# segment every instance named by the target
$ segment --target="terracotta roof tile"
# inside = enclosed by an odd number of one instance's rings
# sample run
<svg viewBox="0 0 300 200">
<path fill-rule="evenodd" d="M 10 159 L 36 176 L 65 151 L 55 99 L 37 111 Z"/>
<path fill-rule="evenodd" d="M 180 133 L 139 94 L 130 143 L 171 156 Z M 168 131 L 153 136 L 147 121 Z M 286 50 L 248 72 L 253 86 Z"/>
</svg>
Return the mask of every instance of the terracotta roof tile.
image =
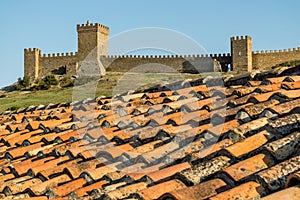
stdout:
<svg viewBox="0 0 300 200">
<path fill-rule="evenodd" d="M 30 169 L 33 167 L 38 166 L 43 164 L 47 161 L 54 159 L 54 157 L 50 156 L 45 158 L 34 160 L 32 160 L 36 158 L 34 158 L 25 160 L 25 161 L 15 164 L 11 166 L 13 170 L 14 173 L 18 175 L 21 175 L 25 173 Z"/>
<path fill-rule="evenodd" d="M 279 90 L 276 90 L 278 91 L 273 91 L 260 94 L 255 95 L 251 97 L 248 101 L 248 102 L 257 103 L 261 103 L 271 99 L 272 96 L 276 94 L 278 94 L 283 91 Z"/>
<path fill-rule="evenodd" d="M 286 159 L 291 156 L 291 155 L 296 154 L 298 147 L 299 149 L 300 138 L 300 134 L 299 132 L 295 132 L 295 133 L 290 134 L 285 137 L 269 143 L 265 145 L 265 147 L 276 159 L 281 161 Z"/>
<path fill-rule="evenodd" d="M 199 151 L 194 152 L 189 155 L 191 163 L 192 162 L 196 162 L 194 161 L 200 160 L 213 154 L 215 154 L 221 150 L 233 144 L 231 140 L 229 139 L 223 139 L 225 140 L 221 140 L 221 141 L 211 145 Z"/>
<path fill-rule="evenodd" d="M 287 77 L 288 76 L 282 76 L 280 77 L 268 78 L 265 80 L 267 84 L 268 83 L 272 83 L 272 84 L 276 83 L 280 83 L 284 81 Z"/>
<path fill-rule="evenodd" d="M 272 167 L 264 170 L 258 173 L 257 177 L 260 181 L 263 184 L 267 187 L 272 191 L 274 191 L 284 187 L 288 176 L 289 175 L 299 170 L 300 166 L 300 156 L 296 156 L 292 158 L 291 158 Z"/>
<path fill-rule="evenodd" d="M 276 91 L 281 89 L 281 83 L 273 83 L 275 84 L 267 85 L 262 85 L 256 88 L 256 91 L 259 93 L 264 93 L 269 92 Z"/>
<path fill-rule="evenodd" d="M 288 177 L 288 178 L 286 182 L 286 187 L 290 187 L 298 185 L 300 185 L 300 171 L 297 172 L 292 174 Z"/>
<path fill-rule="evenodd" d="M 82 188 L 85 183 L 86 183 L 85 179 L 81 178 L 77 179 L 76 179 L 69 182 L 56 187 L 51 189 L 50 190 L 48 193 L 50 197 L 63 197 L 67 195 L 73 191 L 77 189 Z"/>
<path fill-rule="evenodd" d="M 27 181 L 33 178 L 29 176 L 23 176 L 21 177 L 20 177 L 13 179 L 8 180 L 1 184 L 0 185 L 0 192 L 3 192 L 4 188 L 12 186 L 18 184 L 22 182 Z"/>
<path fill-rule="evenodd" d="M 35 185 L 41 184 L 42 182 L 41 180 L 37 178 L 32 178 L 34 179 L 25 180 L 27 181 L 20 182 L 17 184 L 12 185 L 8 186 L 5 187 L 3 191 L 6 195 L 10 195 L 15 194 L 22 192 L 28 188 L 30 188 Z"/>
<path fill-rule="evenodd" d="M 151 172 L 148 174 L 147 175 L 153 182 L 157 182 L 161 180 L 169 178 L 176 173 L 189 168 L 192 166 L 187 162 L 183 162 L 185 163 L 182 163 L 170 166 L 170 167 L 163 168 L 157 171 Z"/>
<path fill-rule="evenodd" d="M 41 142 L 27 146 L 20 147 L 18 148 L 14 148 L 10 150 L 9 150 L 5 153 L 5 157 L 10 159 L 14 159 L 22 156 L 27 152 L 31 150 L 33 150 L 42 146 L 44 144 Z"/>
<path fill-rule="evenodd" d="M 59 163 L 68 161 L 70 159 L 66 156 L 62 157 L 61 157 L 54 159 L 51 160 L 42 164 L 33 166 L 29 169 L 28 173 L 31 175 L 35 175 L 40 172 L 44 170 L 48 170 L 47 169 L 56 167 Z"/>
<path fill-rule="evenodd" d="M 60 175 L 51 179 L 47 180 L 44 182 L 37 184 L 33 185 L 32 187 L 28 187 L 28 189 L 32 194 L 36 195 L 40 195 L 45 194 L 48 190 L 57 186 L 63 183 L 67 182 L 71 180 L 69 176 L 65 174 L 61 174 L 63 175 Z"/>
<path fill-rule="evenodd" d="M 85 178 L 88 182 L 95 181 L 101 179 L 103 176 L 108 174 L 117 170 L 117 167 L 116 169 L 115 164 L 111 164 L 109 165 L 105 165 L 98 168 L 88 168 L 83 171 L 84 170 L 80 170 L 82 171 L 80 176 Z M 71 175 L 74 177 L 77 177 L 75 176 Z"/>
<path fill-rule="evenodd" d="M 268 108 L 273 107 L 280 102 L 276 100 L 270 100 L 265 102 L 252 105 L 247 106 L 243 108 L 237 113 L 236 118 L 242 120 L 242 121 L 247 122 L 249 121 L 256 116 L 260 115 L 264 110 Z"/>
<path fill-rule="evenodd" d="M 258 132 L 263 129 L 264 126 L 265 128 L 265 125 L 269 124 L 269 121 L 267 117 L 263 117 L 243 124 L 236 128 L 231 132 L 229 134 L 230 139 L 235 142 L 239 141 L 247 137 L 247 135 L 251 135 L 254 133 Z"/>
<path fill-rule="evenodd" d="M 168 181 L 149 187 L 144 189 L 138 192 L 139 196 L 145 200 L 150 200 L 157 199 L 162 195 L 165 193 L 173 191 L 173 190 L 186 189 L 186 186 L 181 182 L 175 179 L 173 180 Z"/>
<path fill-rule="evenodd" d="M 293 110 L 297 108 L 299 108 L 300 100 L 300 99 L 295 99 L 297 100 L 288 101 L 272 107 L 267 110 L 269 110 L 277 114 L 281 115 L 289 113 Z"/>
<path fill-rule="evenodd" d="M 193 166 L 192 168 L 188 169 L 182 171 L 177 174 L 177 177 L 185 183 L 195 185 L 200 183 L 203 179 L 212 174 L 218 172 L 218 171 L 223 169 L 230 165 L 230 160 L 229 158 L 224 156 L 219 156 L 221 157 L 216 157 Z"/>
<path fill-rule="evenodd" d="M 76 198 L 88 195 L 89 192 L 96 188 L 102 188 L 103 185 L 107 184 L 107 181 L 104 180 L 94 183 L 84 186 L 81 187 L 72 192 L 69 196 L 70 196 L 76 199 Z"/>
<path fill-rule="evenodd" d="M 81 161 L 81 159 L 77 159 L 70 161 L 59 164 L 55 167 L 54 168 L 50 168 L 44 169 L 40 171 L 36 174 L 36 177 L 40 178 L 41 180 L 45 180 L 50 179 L 56 175 L 59 174 L 63 173 L 64 169 L 69 168 L 71 166 L 78 164 L 79 161 Z"/>
<path fill-rule="evenodd" d="M 297 82 L 286 82 L 282 84 L 282 87 L 286 89 L 291 89 L 292 90 L 296 89 L 300 89 L 300 81 L 295 81 Z"/>
<path fill-rule="evenodd" d="M 264 189 L 261 186 L 261 185 L 255 182 L 248 182 L 234 188 L 216 195 L 214 197 L 208 198 L 211 200 L 228 200 L 241 199 L 246 200 L 257 199 L 260 197 L 263 192 Z"/>
<path fill-rule="evenodd" d="M 295 128 L 299 127 L 300 119 L 300 114 L 293 114 L 273 120 L 269 121 L 269 122 L 266 128 L 271 132 L 280 136 L 288 134 L 292 129 L 297 129 Z"/>
<path fill-rule="evenodd" d="M 238 182 L 239 181 L 246 178 L 246 177 L 251 175 L 264 169 L 268 168 L 276 163 L 268 156 L 264 154 L 259 154 L 239 162 L 235 164 L 230 166 L 224 170 L 233 180 Z"/>
<path fill-rule="evenodd" d="M 288 188 L 277 192 L 267 196 L 263 198 L 260 199 L 262 200 L 268 200 L 281 199 L 296 200 L 300 199 L 300 190 L 299 186 L 293 186 L 295 187 Z"/>
<path fill-rule="evenodd" d="M 239 157 L 257 149 L 268 142 L 269 140 L 273 138 L 273 135 L 266 131 L 262 131 L 258 133 L 242 140 L 231 145 L 225 148 L 224 151 L 225 151 L 229 152 L 232 156 L 237 157 Z"/>
<path fill-rule="evenodd" d="M 285 186 L 293 188 L 299 184 L 298 176 L 299 168 L 299 119 L 300 76 L 282 76 L 274 72 L 256 75 L 255 77 L 246 75 L 241 78 L 232 78 L 225 82 L 226 87 L 204 85 L 202 79 L 192 82 L 179 82 L 171 86 L 174 90 L 163 91 L 169 87 L 157 87 L 151 90 L 159 92 L 150 93 L 146 91 L 106 98 L 89 99 L 71 104 L 50 104 L 46 106 L 33 106 L 0 115 L 0 199 L 24 198 L 85 199 L 105 198 L 110 199 L 158 199 L 203 199 L 249 199 L 272 196 L 273 192 L 282 191 Z M 262 80 L 269 76 L 270 80 Z M 217 81 L 215 79 L 205 81 Z"/>
<path fill-rule="evenodd" d="M 214 179 L 199 184 L 197 185 L 186 188 L 179 188 L 175 190 L 168 192 L 160 197 L 159 199 L 162 200 L 172 199 L 181 200 L 187 200 L 185 199 L 193 200 L 206 199 L 217 194 L 217 190 L 218 191 L 223 188 L 226 188 L 226 183 L 220 179 Z"/>
<path fill-rule="evenodd" d="M 147 183 L 141 182 L 139 183 L 134 183 L 134 184 L 119 188 L 113 191 L 108 192 L 103 196 L 105 196 L 104 198 L 114 199 L 114 200 L 118 199 L 122 199 L 127 197 L 131 194 L 135 193 L 146 188 L 147 187 Z"/>
</svg>

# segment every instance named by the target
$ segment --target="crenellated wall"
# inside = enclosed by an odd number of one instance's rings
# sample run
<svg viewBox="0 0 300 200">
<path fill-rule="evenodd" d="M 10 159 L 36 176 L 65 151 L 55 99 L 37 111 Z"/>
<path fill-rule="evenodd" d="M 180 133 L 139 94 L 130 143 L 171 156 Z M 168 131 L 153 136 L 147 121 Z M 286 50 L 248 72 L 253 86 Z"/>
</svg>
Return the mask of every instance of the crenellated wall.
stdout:
<svg viewBox="0 0 300 200">
<path fill-rule="evenodd" d="M 66 74 L 75 75 L 77 71 L 76 67 L 78 62 L 77 53 L 70 52 L 70 53 L 63 54 L 65 53 L 49 54 L 44 54 L 40 55 L 39 59 L 40 59 L 39 63 L 40 63 L 39 77 L 41 77 L 47 74 L 59 74 L 61 75 Z"/>
<path fill-rule="evenodd" d="M 49 74 L 59 74 L 76 75 L 81 64 L 86 58 L 91 56 L 100 59 L 105 69 L 100 73 L 105 74 L 105 70 L 110 71 L 125 72 L 134 69 L 138 66 L 142 66 L 146 67 L 146 71 L 153 71 L 156 66 L 163 73 L 162 69 L 168 72 L 175 71 L 192 73 L 211 72 L 216 71 L 217 60 L 221 67 L 221 71 L 226 72 L 229 67 L 234 71 L 242 72 L 249 71 L 253 69 L 266 69 L 281 63 L 294 60 L 300 60 L 300 48 L 291 49 L 252 52 L 252 38 L 249 36 L 243 36 L 231 37 L 230 42 L 231 52 L 226 54 L 192 55 L 134 55 L 108 56 L 108 47 L 109 27 L 97 23 L 93 24 L 88 21 L 86 24 L 77 25 L 78 39 L 78 50 L 76 53 L 48 54 L 42 54 L 41 50 L 36 48 L 30 49 L 24 49 L 24 75 L 28 76 L 33 80 L 37 79 Z M 166 68 L 161 68 L 162 65 L 167 66 Z"/>
<path fill-rule="evenodd" d="M 253 61 L 252 61 L 254 70 L 255 69 L 266 69 L 276 65 L 279 64 L 289 61 L 296 60 L 300 60 L 300 47 L 291 49 L 275 50 L 271 50 L 259 51 L 253 52 L 252 59 L 253 57 Z"/>
<path fill-rule="evenodd" d="M 210 72 L 214 71 L 214 64 L 213 60 L 215 59 L 219 61 L 224 71 L 227 71 L 227 67 L 231 62 L 231 58 L 230 54 L 212 54 L 208 55 L 186 55 L 182 56 L 176 55 L 133 55 L 111 56 L 102 56 L 101 59 L 102 62 L 107 71 L 111 71 L 126 72 L 138 66 L 139 66 L 151 63 L 158 63 L 167 66 L 165 70 L 168 70 L 168 67 L 172 68 L 180 72 L 198 73 L 201 72 Z"/>
</svg>

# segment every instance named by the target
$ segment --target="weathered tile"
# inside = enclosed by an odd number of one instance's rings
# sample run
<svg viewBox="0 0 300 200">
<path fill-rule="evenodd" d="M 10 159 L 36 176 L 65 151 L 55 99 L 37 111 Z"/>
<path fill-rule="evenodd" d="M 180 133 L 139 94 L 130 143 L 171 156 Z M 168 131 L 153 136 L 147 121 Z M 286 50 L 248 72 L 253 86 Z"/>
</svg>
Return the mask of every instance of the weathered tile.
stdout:
<svg viewBox="0 0 300 200">
<path fill-rule="evenodd" d="M 276 159 L 281 161 L 286 159 L 290 156 L 296 153 L 297 149 L 298 147 L 299 149 L 300 139 L 300 132 L 296 132 L 285 136 L 285 137 L 269 143 L 265 145 L 265 149 L 269 151 Z"/>
<path fill-rule="evenodd" d="M 183 183 L 178 180 L 174 179 L 174 180 L 167 181 L 144 189 L 138 192 L 139 197 L 144 199 L 145 200 L 150 200 L 157 199 L 162 195 L 165 193 L 170 192 L 174 190 L 177 190 L 185 188 L 186 190 L 186 186 Z"/>
<path fill-rule="evenodd" d="M 230 165 L 230 160 L 229 158 L 224 156 L 219 156 L 221 157 L 216 157 L 193 166 L 192 168 L 181 171 L 182 172 L 177 173 L 177 177 L 184 182 L 189 184 L 196 185 L 198 184 L 204 179 L 208 176 L 213 174 L 225 168 Z"/>
<path fill-rule="evenodd" d="M 300 199 L 300 190 L 299 186 L 295 186 L 293 187 L 292 187 L 276 192 L 265 197 L 261 198 L 261 200 L 268 200 L 281 199 L 292 200 L 296 200 Z"/>
<path fill-rule="evenodd" d="M 299 170 L 300 168 L 300 156 L 296 156 L 292 158 L 291 158 L 272 167 L 262 171 L 257 174 L 257 176 L 258 180 L 272 191 L 274 191 L 280 189 L 284 187 L 287 180 L 287 177 L 291 174 Z"/>
<path fill-rule="evenodd" d="M 249 176 L 260 171 L 264 169 L 266 169 L 275 164 L 275 163 L 271 158 L 264 154 L 259 154 L 239 162 L 226 168 L 224 171 L 225 172 L 235 181 L 237 181 L 237 182 L 243 179 L 245 179 Z"/>
<path fill-rule="evenodd" d="M 227 200 L 241 199 L 246 200 L 259 199 L 261 195 L 264 191 L 263 187 L 259 184 L 255 182 L 247 182 L 243 184 L 235 187 L 229 190 L 218 194 L 208 199 L 211 200 L 220 200 L 229 199 Z"/>
<path fill-rule="evenodd" d="M 225 182 L 220 179 L 215 179 L 207 181 L 206 181 L 197 185 L 185 188 L 181 188 L 173 189 L 172 191 L 168 191 L 166 190 L 164 195 L 163 195 L 158 199 L 163 200 L 170 199 L 183 200 L 190 199 L 188 200 L 193 200 L 206 199 L 215 195 L 216 195 L 219 190 L 226 187 L 227 186 Z"/>
</svg>

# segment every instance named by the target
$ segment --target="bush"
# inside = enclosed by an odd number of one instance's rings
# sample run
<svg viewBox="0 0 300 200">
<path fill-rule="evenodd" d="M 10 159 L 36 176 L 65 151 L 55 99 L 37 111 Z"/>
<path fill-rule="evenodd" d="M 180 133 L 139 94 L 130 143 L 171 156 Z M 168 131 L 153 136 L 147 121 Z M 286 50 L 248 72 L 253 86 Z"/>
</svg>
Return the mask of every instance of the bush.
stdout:
<svg viewBox="0 0 300 200">
<path fill-rule="evenodd" d="M 53 85 L 58 85 L 59 81 L 56 79 L 54 75 L 46 75 L 48 76 L 44 77 L 43 81 L 48 85 L 50 86 Z"/>
<path fill-rule="evenodd" d="M 53 85 L 58 85 L 59 81 L 56 79 L 54 75 L 48 75 L 42 79 L 39 79 L 35 81 L 35 83 L 36 85 L 31 88 L 34 90 L 46 90 L 51 89 L 49 88 Z"/>
<path fill-rule="evenodd" d="M 17 84 L 16 86 L 17 90 L 21 90 L 26 89 L 29 87 L 30 87 L 30 77 L 26 76 L 24 76 L 23 79 L 20 77 L 18 79 Z"/>
<path fill-rule="evenodd" d="M 65 87 L 70 87 L 74 86 L 75 80 L 76 79 L 69 77 L 71 76 L 67 76 L 67 77 L 62 78 L 60 82 L 60 86 L 64 88 Z"/>
<path fill-rule="evenodd" d="M 17 106 L 12 106 L 8 108 L 7 111 L 15 111 L 19 109 L 21 107 Z"/>
</svg>

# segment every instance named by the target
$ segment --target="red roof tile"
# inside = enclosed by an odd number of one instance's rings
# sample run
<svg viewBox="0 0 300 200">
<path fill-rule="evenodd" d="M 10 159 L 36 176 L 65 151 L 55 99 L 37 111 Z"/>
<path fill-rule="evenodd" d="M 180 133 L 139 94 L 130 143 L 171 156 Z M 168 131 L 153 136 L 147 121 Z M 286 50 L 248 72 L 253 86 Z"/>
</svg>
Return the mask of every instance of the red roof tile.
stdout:
<svg viewBox="0 0 300 200">
<path fill-rule="evenodd" d="M 263 198 L 260 199 L 262 200 L 269 200 L 280 199 L 295 200 L 299 200 L 300 198 L 300 190 L 299 186 L 293 186 L 295 187 L 288 188 L 272 194 L 267 196 Z"/>
<path fill-rule="evenodd" d="M 140 92 L 109 98 L 90 99 L 71 104 L 53 104 L 42 107 L 35 106 L 0 115 L 0 199 L 20 198 L 89 199 L 101 198 L 120 199 L 158 199 L 236 199 L 271 198 L 275 196 L 279 199 L 285 197 L 288 190 L 292 197 L 296 197 L 299 167 L 299 138 L 298 128 L 300 124 L 299 106 L 300 88 L 299 84 L 300 76 L 280 76 L 276 70 L 266 76 L 271 79 L 265 80 L 263 74 L 257 74 L 254 78 L 247 76 L 247 84 L 242 86 L 239 78 L 224 79 L 224 84 L 234 86 L 226 87 L 205 85 L 201 79 L 191 83 L 192 87 L 185 83 L 181 90 L 179 82 L 174 91 L 165 91 L 167 87 L 161 88 L 157 86 L 155 93 Z M 284 187 L 292 187 L 285 191 Z"/>
<path fill-rule="evenodd" d="M 241 199 L 245 200 L 258 199 L 263 191 L 264 190 L 261 186 L 261 185 L 255 182 L 248 182 L 234 188 L 216 195 L 208 199 L 213 200 L 230 200 Z"/>
<path fill-rule="evenodd" d="M 222 188 L 226 187 L 226 183 L 223 181 L 219 179 L 214 179 L 202 183 L 197 185 L 186 188 L 178 188 L 175 190 L 169 191 L 171 192 L 166 191 L 167 193 L 163 195 L 158 199 L 163 200 L 172 199 L 181 200 L 187 200 L 185 199 L 193 200 L 206 199 L 217 194 L 217 190 L 218 191 Z"/>
<path fill-rule="evenodd" d="M 161 183 L 144 189 L 138 192 L 139 196 L 145 200 L 150 200 L 159 198 L 162 194 L 175 190 L 178 190 L 186 187 L 183 183 L 175 179 L 176 180 L 172 180 Z"/>
</svg>

